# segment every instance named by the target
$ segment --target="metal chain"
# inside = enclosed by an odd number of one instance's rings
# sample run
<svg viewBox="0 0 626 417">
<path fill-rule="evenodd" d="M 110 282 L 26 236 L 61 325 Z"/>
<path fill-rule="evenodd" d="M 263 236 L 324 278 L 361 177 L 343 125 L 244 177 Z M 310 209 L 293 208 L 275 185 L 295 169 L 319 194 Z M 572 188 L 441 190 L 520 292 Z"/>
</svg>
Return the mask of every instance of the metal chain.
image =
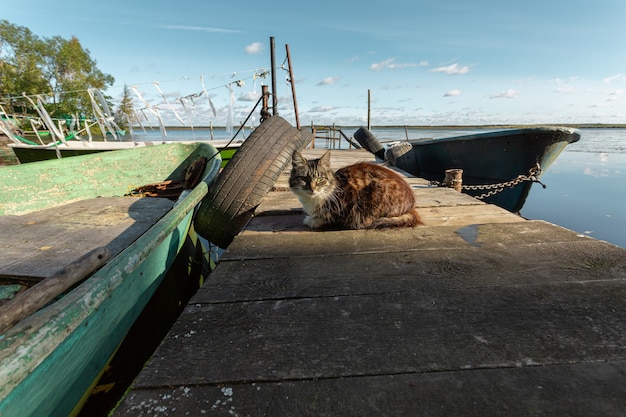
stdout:
<svg viewBox="0 0 626 417">
<path fill-rule="evenodd" d="M 480 195 L 473 197 L 480 200 L 494 195 L 502 191 L 508 187 L 514 187 L 523 182 L 529 181 L 539 183 L 545 188 L 547 187 L 538 180 L 537 176 L 541 174 L 541 168 L 538 161 L 535 166 L 530 169 L 528 175 L 520 175 L 514 179 L 506 182 L 494 184 L 472 185 L 462 185 L 462 190 L 489 190 L 489 191 Z M 434 180 L 429 183 L 440 187 L 444 186 L 443 182 L 435 181 Z"/>
</svg>

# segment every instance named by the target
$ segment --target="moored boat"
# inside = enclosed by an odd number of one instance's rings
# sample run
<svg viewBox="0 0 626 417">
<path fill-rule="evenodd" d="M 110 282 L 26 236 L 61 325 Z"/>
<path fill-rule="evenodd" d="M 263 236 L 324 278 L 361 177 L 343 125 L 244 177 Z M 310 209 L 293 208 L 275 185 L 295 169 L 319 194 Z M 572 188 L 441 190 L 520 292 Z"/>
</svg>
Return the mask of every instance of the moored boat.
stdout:
<svg viewBox="0 0 626 417">
<path fill-rule="evenodd" d="M 15 121 L 16 117 L 7 114 L 0 108 L 0 131 L 7 139 L 7 150 L 11 151 L 20 163 L 27 163 L 109 151 L 132 149 L 172 143 L 178 143 L 187 144 L 199 142 L 205 142 L 217 148 L 220 152 L 223 168 L 242 144 L 243 139 L 231 140 L 222 139 L 198 140 L 163 140 L 140 141 L 106 140 L 106 135 L 100 140 L 93 140 L 91 134 L 86 139 L 82 135 L 87 129 L 68 132 L 67 136 L 61 136 L 60 128 L 56 129 L 56 135 L 46 131 L 33 131 L 30 139 L 24 136 L 22 132 L 18 129 Z M 123 131 L 115 134 L 123 136 Z"/>
<path fill-rule="evenodd" d="M 140 148 L 172 143 L 181 143 L 186 144 L 200 142 L 205 142 L 219 149 L 223 167 L 226 164 L 241 145 L 242 141 L 214 140 L 180 141 L 170 140 L 148 141 L 94 141 L 73 139 L 62 142 L 59 141 L 46 144 L 28 143 L 20 141 L 14 141 L 7 145 L 12 149 L 20 163 L 26 163 L 101 152 L 119 150 Z"/>
<path fill-rule="evenodd" d="M 395 143 L 389 146 L 386 151 L 377 139 L 366 128 L 361 128 L 353 135 L 366 148 L 379 156 L 383 155 L 392 164 L 416 176 L 436 182 L 443 182 L 445 175 L 445 171 L 451 169 L 462 169 L 462 177 L 463 191 L 488 203 L 495 204 L 512 212 L 520 211 L 530 191 L 532 184 L 539 181 L 542 173 L 546 171 L 568 144 L 576 142 L 581 138 L 578 130 L 565 127 L 537 127 L 533 128 L 510 129 L 437 139 L 427 138 Z"/>
<path fill-rule="evenodd" d="M 141 311 L 157 288 L 183 246 L 196 209 L 206 196 L 210 185 L 219 173 L 221 162 L 218 150 L 209 143 L 169 144 L 5 167 L 0 169 L 0 224 L 3 233 L 0 237 L 0 284 L 6 298 L 0 307 L 0 416 L 66 416 L 77 410 Z M 126 196 L 133 190 L 145 190 L 156 184 L 170 190 L 182 190 L 180 197 L 156 198 Z"/>
</svg>

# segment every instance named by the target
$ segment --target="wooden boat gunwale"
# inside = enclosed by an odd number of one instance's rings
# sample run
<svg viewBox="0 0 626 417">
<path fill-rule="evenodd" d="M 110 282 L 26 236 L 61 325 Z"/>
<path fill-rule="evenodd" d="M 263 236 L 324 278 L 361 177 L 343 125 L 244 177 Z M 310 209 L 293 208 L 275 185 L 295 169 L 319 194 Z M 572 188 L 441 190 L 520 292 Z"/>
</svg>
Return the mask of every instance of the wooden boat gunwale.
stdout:
<svg viewBox="0 0 626 417">
<path fill-rule="evenodd" d="M 98 141 L 72 140 L 62 143 L 51 143 L 46 145 L 19 143 L 9 143 L 8 146 L 12 151 L 21 164 L 49 160 L 86 155 L 96 153 L 156 146 L 167 144 L 183 144 L 206 143 L 216 147 L 219 151 L 222 158 L 222 168 L 230 160 L 238 148 L 242 145 L 243 141 L 239 140 L 234 141 L 224 140 L 160 140 L 138 141 Z"/>
<path fill-rule="evenodd" d="M 139 314 L 164 276 L 184 242 L 196 208 L 206 195 L 210 184 L 220 170 L 219 154 L 206 168 L 201 183 L 176 202 L 174 207 L 160 219 L 152 227 L 100 269 L 59 300 L 40 310 L 0 335 L 0 374 L 4 383 L 0 386 L 0 416 L 68 415 L 84 395 L 85 388 L 91 386 L 129 328 Z M 55 375 L 68 386 L 59 388 L 46 386 L 52 383 L 45 375 Z M 65 382 L 63 376 L 69 373 L 72 382 Z M 215 152 L 215 148 L 211 146 L 204 151 Z M 208 146 L 200 143 L 195 149 Z M 124 306 L 132 302 L 132 307 Z"/>
</svg>

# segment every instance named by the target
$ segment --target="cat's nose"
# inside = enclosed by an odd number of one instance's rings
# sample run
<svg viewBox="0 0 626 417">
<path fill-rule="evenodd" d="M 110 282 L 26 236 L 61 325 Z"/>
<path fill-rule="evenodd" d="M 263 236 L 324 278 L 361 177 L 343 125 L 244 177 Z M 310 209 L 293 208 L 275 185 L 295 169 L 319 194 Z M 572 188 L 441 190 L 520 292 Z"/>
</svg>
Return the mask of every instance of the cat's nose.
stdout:
<svg viewBox="0 0 626 417">
<path fill-rule="evenodd" d="M 313 192 L 314 192 L 316 188 L 316 186 L 314 182 L 311 182 L 309 185 L 309 187 L 312 193 Z"/>
</svg>

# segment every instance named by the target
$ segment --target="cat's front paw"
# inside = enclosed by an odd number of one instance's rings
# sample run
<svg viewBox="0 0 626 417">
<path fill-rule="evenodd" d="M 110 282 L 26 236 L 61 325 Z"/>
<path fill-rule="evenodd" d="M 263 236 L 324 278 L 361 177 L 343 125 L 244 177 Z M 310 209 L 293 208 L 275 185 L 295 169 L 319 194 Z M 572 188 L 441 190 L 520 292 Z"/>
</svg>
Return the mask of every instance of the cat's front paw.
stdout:
<svg viewBox="0 0 626 417">
<path fill-rule="evenodd" d="M 319 228 L 325 224 L 323 221 L 317 218 L 309 216 L 306 216 L 303 222 L 305 225 L 313 229 L 318 228 Z"/>
</svg>

